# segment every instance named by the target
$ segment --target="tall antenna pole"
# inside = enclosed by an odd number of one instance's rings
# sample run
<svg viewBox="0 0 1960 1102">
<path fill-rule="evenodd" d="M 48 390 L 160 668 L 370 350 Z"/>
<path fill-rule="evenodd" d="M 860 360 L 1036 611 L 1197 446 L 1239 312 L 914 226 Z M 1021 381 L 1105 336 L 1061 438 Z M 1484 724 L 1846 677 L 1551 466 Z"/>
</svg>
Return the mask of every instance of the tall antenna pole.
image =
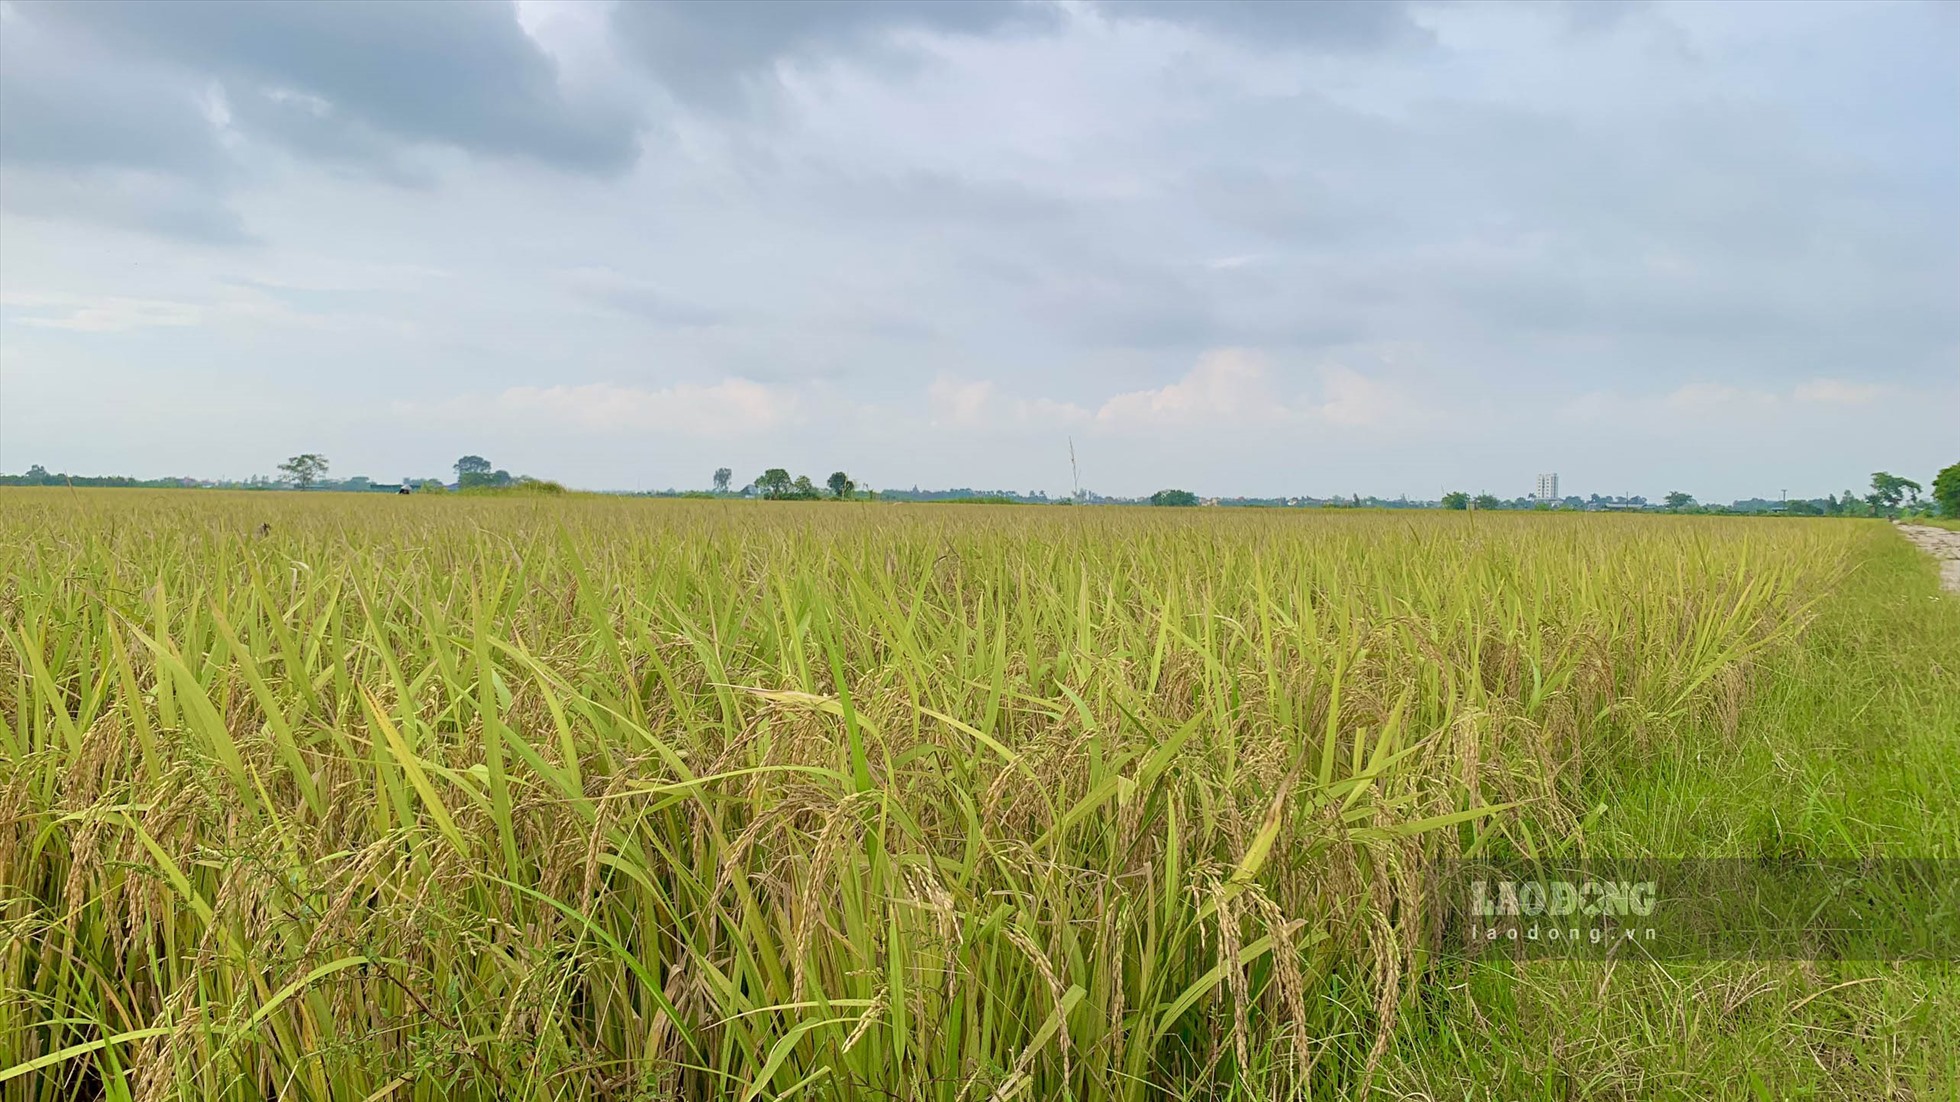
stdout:
<svg viewBox="0 0 1960 1102">
<path fill-rule="evenodd" d="M 1068 440 L 1073 486 L 1073 496 L 1079 502 L 1082 497 L 1079 474 L 1075 451 L 1073 447 L 1072 435 Z"/>
</svg>

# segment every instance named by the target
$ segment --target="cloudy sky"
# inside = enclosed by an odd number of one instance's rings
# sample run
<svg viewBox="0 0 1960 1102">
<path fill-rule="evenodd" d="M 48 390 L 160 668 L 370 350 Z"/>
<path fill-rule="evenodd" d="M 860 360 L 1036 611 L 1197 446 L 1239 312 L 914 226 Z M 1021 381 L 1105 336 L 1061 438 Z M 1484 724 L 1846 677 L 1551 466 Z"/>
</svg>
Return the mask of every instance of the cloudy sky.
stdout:
<svg viewBox="0 0 1960 1102">
<path fill-rule="evenodd" d="M 327 453 L 337 475 L 435 476 L 463 452 L 588 488 L 705 487 L 714 468 L 849 471 L 868 484 L 1068 490 L 1072 439 L 1085 485 L 1102 493 L 1436 494 L 1444 487 L 1523 495 L 1539 470 L 1559 470 L 1567 493 L 1691 491 L 1709 499 L 1837 492 L 1884 468 L 1925 479 L 1960 456 L 1960 4 L 1548 3 L 911 2 L 223 5 L 0 0 L 0 469 L 244 478 L 300 450 Z"/>
</svg>

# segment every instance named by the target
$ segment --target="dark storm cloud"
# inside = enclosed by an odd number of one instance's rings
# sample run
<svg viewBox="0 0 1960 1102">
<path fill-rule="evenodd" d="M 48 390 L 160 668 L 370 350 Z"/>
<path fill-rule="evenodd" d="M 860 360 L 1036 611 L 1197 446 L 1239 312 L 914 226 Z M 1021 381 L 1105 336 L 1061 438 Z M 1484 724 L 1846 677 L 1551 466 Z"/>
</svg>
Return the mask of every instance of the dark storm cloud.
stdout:
<svg viewBox="0 0 1960 1102">
<path fill-rule="evenodd" d="M 0 167 L 0 208 L 14 214 L 138 231 L 184 242 L 214 246 L 239 246 L 259 240 L 204 182 L 156 172 L 126 170 L 72 174 Z"/>
<path fill-rule="evenodd" d="M 217 174 L 223 153 L 195 92 L 177 73 L 142 60 L 129 65 L 81 37 L 14 16 L 0 34 L 0 163 L 46 169 L 115 169 L 148 170 L 202 178 Z"/>
<path fill-rule="evenodd" d="M 358 176 L 365 176 L 404 186 L 428 186 L 433 183 L 432 174 L 411 164 L 402 143 L 358 118 L 351 117 L 323 99 L 266 87 L 250 87 L 235 90 L 225 100 L 232 124 L 243 132 L 262 137 L 268 136 L 291 153 Z"/>
<path fill-rule="evenodd" d="M 1228 35 L 1253 43 L 1281 47 L 1306 47 L 1332 49 L 1369 49 L 1429 41 L 1431 36 L 1412 17 L 1414 5 L 1398 0 L 1317 0 L 1295 3 L 1269 2 L 1265 0 L 1100 0 L 1095 9 L 1114 20 L 1146 20 L 1180 25 L 1209 33 Z"/>
<path fill-rule="evenodd" d="M 383 155 L 378 142 L 354 137 L 362 131 L 403 141 L 448 145 L 478 154 L 525 158 L 572 170 L 610 172 L 630 166 L 637 154 L 637 121 L 631 113 L 609 105 L 572 103 L 562 94 L 551 59 L 522 31 L 510 4 L 391 1 L 320 4 L 276 2 L 243 3 L 100 0 L 84 4 L 20 3 L 20 19 L 78 31 L 138 58 L 171 61 L 204 78 L 215 77 L 242 98 L 277 93 L 317 99 L 336 119 L 336 136 L 324 137 L 320 113 L 250 111 L 243 117 L 268 137 L 290 141 L 306 152 L 331 142 L 338 154 Z"/>
<path fill-rule="evenodd" d="M 173 69 L 144 59 L 121 58 L 80 34 L 8 13 L 0 37 L 0 210 L 34 217 L 89 222 L 205 244 L 233 245 L 251 240 L 242 222 L 222 201 L 230 164 L 198 90 Z"/>
<path fill-rule="evenodd" d="M 779 59 L 851 56 L 856 60 L 893 59 L 892 37 L 909 31 L 969 36 L 1060 32 L 1071 20 L 1071 10 L 1052 0 L 751 0 L 745 3 L 718 3 L 705 0 L 644 0 L 620 4 L 614 11 L 614 29 L 663 85 L 688 104 L 723 111 L 747 105 L 760 77 Z M 1103 0 L 1087 10 L 1117 22 L 1150 21 L 1272 46 L 1361 50 L 1427 42 L 1431 36 L 1412 18 L 1413 5 L 1399 0 L 1317 0 L 1297 4 L 1256 0 Z"/>
<path fill-rule="evenodd" d="M 781 57 L 876 51 L 894 32 L 915 31 L 976 35 L 1012 30 L 1052 28 L 1060 24 L 1061 10 L 1046 0 L 754 0 L 744 3 L 651 0 L 618 5 L 613 17 L 615 31 L 669 91 L 696 105 L 726 110 L 744 103 L 746 81 Z"/>
</svg>

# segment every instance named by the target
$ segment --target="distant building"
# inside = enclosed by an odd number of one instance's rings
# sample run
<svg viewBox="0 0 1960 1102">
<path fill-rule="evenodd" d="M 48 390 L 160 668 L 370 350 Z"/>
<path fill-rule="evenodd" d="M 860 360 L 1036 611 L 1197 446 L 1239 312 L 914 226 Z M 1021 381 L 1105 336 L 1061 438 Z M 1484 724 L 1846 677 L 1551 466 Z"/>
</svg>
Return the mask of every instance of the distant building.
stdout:
<svg viewBox="0 0 1960 1102">
<path fill-rule="evenodd" d="M 1557 473 L 1542 473 L 1537 476 L 1536 489 L 1533 496 L 1536 502 L 1548 504 L 1554 504 L 1560 501 L 1559 488 L 1559 477 Z"/>
</svg>

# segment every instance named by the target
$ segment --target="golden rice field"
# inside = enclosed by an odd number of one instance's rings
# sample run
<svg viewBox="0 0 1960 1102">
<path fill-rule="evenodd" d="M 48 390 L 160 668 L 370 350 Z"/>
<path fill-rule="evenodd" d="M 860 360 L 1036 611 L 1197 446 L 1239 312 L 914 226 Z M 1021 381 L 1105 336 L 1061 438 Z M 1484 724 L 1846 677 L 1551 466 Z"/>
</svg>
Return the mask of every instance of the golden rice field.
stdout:
<svg viewBox="0 0 1960 1102">
<path fill-rule="evenodd" d="M 1880 529 L 1860 522 L 1412 512 L 1017 508 L 49 490 L 0 496 L 0 1098 L 55 1099 L 1083 1099 L 1374 1097 L 1398 1018 L 1435 983 L 1418 870 L 1435 857 L 1569 841 L 1589 821 L 1597 778 L 1673 739 L 1733 735 L 1761 659 L 1789 645 Z"/>
</svg>

